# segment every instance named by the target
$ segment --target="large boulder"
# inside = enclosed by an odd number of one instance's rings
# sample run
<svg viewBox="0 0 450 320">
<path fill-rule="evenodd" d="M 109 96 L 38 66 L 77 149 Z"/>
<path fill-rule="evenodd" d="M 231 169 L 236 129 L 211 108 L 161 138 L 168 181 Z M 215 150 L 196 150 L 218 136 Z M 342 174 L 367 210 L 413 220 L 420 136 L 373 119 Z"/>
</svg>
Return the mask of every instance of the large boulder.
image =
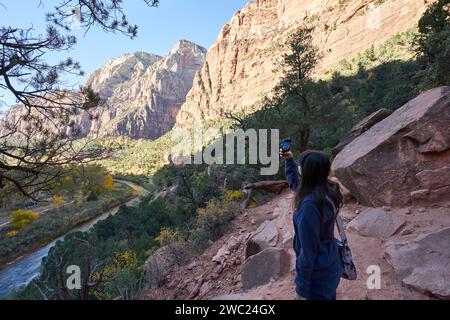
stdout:
<svg viewBox="0 0 450 320">
<path fill-rule="evenodd" d="M 161 283 L 165 280 L 167 276 L 173 267 L 177 265 L 177 259 L 172 250 L 168 246 L 164 246 L 156 251 L 156 252 L 145 261 L 144 267 L 145 287 L 149 289 L 154 289 L 159 287 Z"/>
<path fill-rule="evenodd" d="M 450 194 L 450 161 L 448 162 L 449 166 L 444 166 L 440 168 L 431 170 L 424 170 L 416 174 L 416 177 L 419 182 L 419 190 L 411 192 L 411 197 L 413 204 L 422 204 L 435 203 L 448 199 L 448 195 Z"/>
<path fill-rule="evenodd" d="M 291 256 L 287 250 L 278 248 L 271 248 L 266 249 L 259 253 L 248 258 L 243 266 L 242 277 L 242 281 L 243 289 L 245 290 L 260 286 L 268 282 L 272 279 L 276 280 L 285 275 L 290 271 L 291 261 Z"/>
<path fill-rule="evenodd" d="M 382 239 L 387 239 L 396 233 L 406 222 L 406 218 L 402 215 L 386 211 L 381 208 L 368 208 L 362 212 L 347 225 L 348 230 L 354 230 L 364 236 Z"/>
<path fill-rule="evenodd" d="M 341 151 L 351 142 L 356 138 L 379 122 L 383 120 L 390 115 L 392 112 L 386 109 L 379 109 L 362 120 L 351 129 L 349 135 L 342 139 L 338 145 L 331 150 L 334 157 Z"/>
<path fill-rule="evenodd" d="M 346 203 L 350 202 L 353 198 L 354 199 L 352 195 L 348 189 L 335 177 L 330 177 L 329 180 L 339 186 L 339 189 L 343 197 L 343 202 Z"/>
<path fill-rule="evenodd" d="M 248 241 L 247 241 L 245 249 L 245 257 L 246 259 L 262 251 L 267 248 L 276 246 L 278 240 L 279 234 L 278 227 L 273 221 L 267 220 L 260 225 L 257 230 L 253 233 Z"/>
<path fill-rule="evenodd" d="M 428 203 L 450 199 L 450 181 L 446 179 L 450 155 L 450 87 L 440 87 L 428 91 L 420 95 L 368 130 L 348 144 L 335 158 L 332 165 L 332 170 L 341 183 L 363 204 L 374 207 L 387 205 L 392 206 L 404 206 L 411 203 L 413 192 L 420 190 L 423 199 L 424 190 L 428 190 Z"/>
<path fill-rule="evenodd" d="M 275 246 L 277 242 L 278 238 L 278 229 L 274 222 L 270 221 L 264 221 L 259 227 L 251 237 L 252 240 L 259 242 L 265 242 L 267 243 L 271 246 Z"/>
<path fill-rule="evenodd" d="M 426 235 L 423 235 L 411 241 L 388 245 L 385 250 L 385 254 L 388 261 L 393 267 L 398 277 L 404 284 L 413 288 L 421 292 L 438 298 L 449 299 L 450 295 L 450 228 L 449 228 Z"/>
</svg>

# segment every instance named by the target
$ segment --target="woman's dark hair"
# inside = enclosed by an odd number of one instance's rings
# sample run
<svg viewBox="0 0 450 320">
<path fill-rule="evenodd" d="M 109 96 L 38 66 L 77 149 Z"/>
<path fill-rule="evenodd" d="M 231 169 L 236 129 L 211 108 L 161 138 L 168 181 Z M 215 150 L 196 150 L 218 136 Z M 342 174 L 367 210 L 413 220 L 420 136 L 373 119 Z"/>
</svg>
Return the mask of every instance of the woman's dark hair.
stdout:
<svg viewBox="0 0 450 320">
<path fill-rule="evenodd" d="M 304 152 L 300 155 L 299 164 L 301 168 L 301 179 L 294 201 L 294 208 L 300 205 L 306 196 L 312 195 L 321 213 L 322 224 L 326 222 L 326 215 L 323 214 L 327 197 L 332 200 L 336 208 L 340 208 L 343 202 L 343 198 L 338 185 L 328 180 L 331 166 L 330 160 L 328 156 L 322 152 L 310 150 Z"/>
</svg>

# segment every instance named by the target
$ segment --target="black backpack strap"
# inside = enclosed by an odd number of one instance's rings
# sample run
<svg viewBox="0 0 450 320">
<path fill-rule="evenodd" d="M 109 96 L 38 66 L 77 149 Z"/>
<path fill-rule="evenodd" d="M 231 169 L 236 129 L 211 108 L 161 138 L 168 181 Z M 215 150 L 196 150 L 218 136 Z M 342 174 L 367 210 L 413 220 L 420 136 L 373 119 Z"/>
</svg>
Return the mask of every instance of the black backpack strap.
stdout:
<svg viewBox="0 0 450 320">
<path fill-rule="evenodd" d="M 327 199 L 331 204 L 332 205 L 335 216 L 336 221 L 336 225 L 342 242 L 345 243 L 347 242 L 347 239 L 344 226 L 341 218 L 338 214 L 339 211 L 337 209 L 333 201 L 327 196 Z"/>
</svg>

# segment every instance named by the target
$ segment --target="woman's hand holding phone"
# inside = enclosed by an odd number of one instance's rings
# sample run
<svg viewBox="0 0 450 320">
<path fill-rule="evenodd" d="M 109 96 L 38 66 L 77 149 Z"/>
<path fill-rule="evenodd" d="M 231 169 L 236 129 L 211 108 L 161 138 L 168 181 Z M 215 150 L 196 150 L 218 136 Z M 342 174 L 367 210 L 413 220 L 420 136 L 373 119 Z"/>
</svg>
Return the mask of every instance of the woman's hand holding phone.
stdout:
<svg viewBox="0 0 450 320">
<path fill-rule="evenodd" d="M 280 144 L 280 154 L 279 152 L 280 157 L 286 160 L 294 158 L 293 157 L 293 155 L 291 151 L 291 145 L 292 141 L 289 137 L 288 139 L 284 139 Z"/>
<path fill-rule="evenodd" d="M 281 148 L 280 150 L 280 158 L 282 158 L 286 160 L 290 159 L 294 159 L 292 158 L 294 157 L 292 152 L 290 151 L 283 151 Z"/>
</svg>

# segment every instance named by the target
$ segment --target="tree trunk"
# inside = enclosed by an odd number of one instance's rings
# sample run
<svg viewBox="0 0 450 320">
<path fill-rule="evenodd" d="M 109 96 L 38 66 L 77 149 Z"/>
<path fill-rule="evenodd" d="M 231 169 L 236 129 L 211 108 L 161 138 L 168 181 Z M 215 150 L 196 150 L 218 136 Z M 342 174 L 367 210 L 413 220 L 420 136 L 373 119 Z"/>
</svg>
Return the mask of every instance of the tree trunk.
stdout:
<svg viewBox="0 0 450 320">
<path fill-rule="evenodd" d="M 307 150 L 308 149 L 310 134 L 310 129 L 309 128 L 302 130 L 300 133 L 300 144 L 299 146 L 300 152 L 303 152 Z"/>
<path fill-rule="evenodd" d="M 244 209 L 247 207 L 250 202 L 252 195 L 254 190 L 259 189 L 260 189 L 272 192 L 279 193 L 289 186 L 287 181 L 285 180 L 282 180 L 278 181 L 264 181 L 252 183 L 245 184 L 243 188 L 244 193 L 248 195 L 247 196 L 241 203 L 241 208 Z"/>
</svg>

